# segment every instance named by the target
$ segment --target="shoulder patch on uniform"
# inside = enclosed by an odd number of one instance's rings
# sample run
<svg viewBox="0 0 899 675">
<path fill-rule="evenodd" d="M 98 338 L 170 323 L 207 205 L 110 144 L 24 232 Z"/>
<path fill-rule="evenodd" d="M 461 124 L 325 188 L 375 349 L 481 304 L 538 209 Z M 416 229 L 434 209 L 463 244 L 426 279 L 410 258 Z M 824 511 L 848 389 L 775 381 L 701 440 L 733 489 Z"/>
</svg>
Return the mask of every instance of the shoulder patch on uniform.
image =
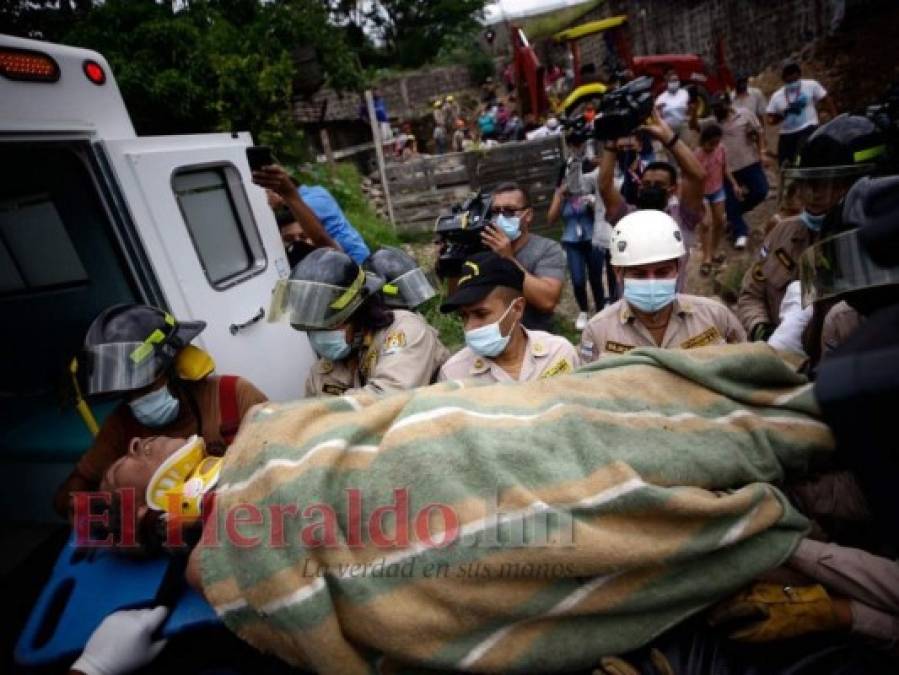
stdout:
<svg viewBox="0 0 899 675">
<path fill-rule="evenodd" d="M 540 375 L 540 379 L 543 379 L 572 372 L 573 372 L 573 368 L 569 360 L 565 357 L 561 357 L 556 361 Z"/>
<path fill-rule="evenodd" d="M 401 330 L 397 330 L 387 334 L 384 340 L 382 350 L 385 355 L 389 355 L 397 352 L 403 349 L 406 345 L 407 341 L 405 332 Z"/>
<path fill-rule="evenodd" d="M 684 349 L 688 349 L 700 347 L 718 343 L 724 341 L 722 336 L 716 327 L 712 326 L 698 335 L 689 338 L 681 343 L 680 347 Z"/>
<path fill-rule="evenodd" d="M 337 396 L 343 395 L 350 387 L 339 384 L 333 383 L 328 383 L 323 385 L 322 390 L 323 394 Z"/>
<path fill-rule="evenodd" d="M 333 361 L 326 359 L 320 359 L 318 366 L 318 371 L 323 374 L 327 374 L 333 371 L 334 367 Z"/>
<path fill-rule="evenodd" d="M 582 341 L 579 348 L 581 354 L 584 358 L 588 359 L 592 359 L 594 343 L 591 341 Z"/>
<path fill-rule="evenodd" d="M 627 352 L 633 349 L 635 345 L 629 345 L 614 341 L 609 340 L 605 342 L 604 351 L 618 354 L 622 354 Z"/>
<path fill-rule="evenodd" d="M 788 271 L 792 271 L 796 266 L 796 264 L 792 257 L 790 256 L 784 248 L 780 247 L 775 250 L 774 253 L 775 256 L 778 260 Z"/>
<path fill-rule="evenodd" d="M 757 262 L 753 267 L 752 272 L 752 277 L 755 281 L 762 282 L 766 281 L 766 276 L 763 270 L 763 266 L 761 262 Z"/>
<path fill-rule="evenodd" d="M 547 350 L 545 344 L 542 342 L 534 342 L 532 349 L 532 353 L 536 356 L 543 356 L 547 354 Z"/>
</svg>

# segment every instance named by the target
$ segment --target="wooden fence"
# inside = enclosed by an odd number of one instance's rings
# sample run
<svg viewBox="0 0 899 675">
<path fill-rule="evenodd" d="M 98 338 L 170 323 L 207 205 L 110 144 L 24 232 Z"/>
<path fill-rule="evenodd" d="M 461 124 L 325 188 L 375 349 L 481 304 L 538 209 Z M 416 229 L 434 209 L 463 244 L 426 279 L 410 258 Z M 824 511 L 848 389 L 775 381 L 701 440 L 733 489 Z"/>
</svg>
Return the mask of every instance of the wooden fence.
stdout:
<svg viewBox="0 0 899 675">
<path fill-rule="evenodd" d="M 428 231 L 432 229 L 438 216 L 449 212 L 450 208 L 478 189 L 489 190 L 504 182 L 514 181 L 526 188 L 535 211 L 535 225 L 544 225 L 546 215 L 564 160 L 563 141 L 559 135 L 538 140 L 507 143 L 489 149 L 424 157 L 401 163 L 386 164 L 386 173 L 398 231 Z"/>
</svg>

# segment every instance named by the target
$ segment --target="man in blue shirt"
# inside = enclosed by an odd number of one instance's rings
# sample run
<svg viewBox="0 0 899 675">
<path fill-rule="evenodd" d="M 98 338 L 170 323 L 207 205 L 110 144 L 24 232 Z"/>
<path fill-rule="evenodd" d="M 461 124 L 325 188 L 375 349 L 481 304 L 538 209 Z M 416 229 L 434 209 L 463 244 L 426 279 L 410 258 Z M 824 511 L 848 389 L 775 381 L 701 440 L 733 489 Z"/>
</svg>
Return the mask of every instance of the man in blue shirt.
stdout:
<svg viewBox="0 0 899 675">
<path fill-rule="evenodd" d="M 298 189 L 299 196 L 319 220 L 327 233 L 357 264 L 361 265 L 369 256 L 370 252 L 362 237 L 347 219 L 337 202 L 327 189 L 319 185 L 300 185 Z"/>
<path fill-rule="evenodd" d="M 270 206 L 274 209 L 284 206 L 288 207 L 296 222 L 286 219 L 278 224 L 286 247 L 306 238 L 310 247 L 339 247 L 360 266 L 369 256 L 370 252 L 362 237 L 347 219 L 337 202 L 327 189 L 319 185 L 299 185 L 280 165 L 270 165 L 253 172 L 253 182 L 267 190 Z M 298 199 L 292 201 L 291 193 L 295 190 Z M 297 232 L 287 232 L 292 226 Z"/>
</svg>

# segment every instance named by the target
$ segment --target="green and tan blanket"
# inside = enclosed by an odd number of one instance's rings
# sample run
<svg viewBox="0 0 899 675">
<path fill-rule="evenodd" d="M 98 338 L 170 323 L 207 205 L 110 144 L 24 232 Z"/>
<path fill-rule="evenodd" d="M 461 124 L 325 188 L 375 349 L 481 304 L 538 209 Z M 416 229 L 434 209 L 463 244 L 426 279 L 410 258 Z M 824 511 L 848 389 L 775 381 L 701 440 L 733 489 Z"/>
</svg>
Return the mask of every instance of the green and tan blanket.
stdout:
<svg viewBox="0 0 899 675">
<path fill-rule="evenodd" d="M 230 629 L 257 648 L 322 673 L 365 673 L 377 666 L 395 673 L 432 669 L 480 672 L 553 672 L 594 666 L 601 656 L 629 651 L 787 559 L 808 523 L 770 483 L 801 473 L 832 455 L 832 436 L 820 421 L 807 380 L 763 344 L 676 351 L 641 349 L 593 364 L 567 376 L 521 384 L 481 386 L 447 383 L 389 397 L 325 398 L 266 406 L 246 421 L 226 458 L 216 501 L 220 538 L 200 552 L 204 592 Z"/>
</svg>

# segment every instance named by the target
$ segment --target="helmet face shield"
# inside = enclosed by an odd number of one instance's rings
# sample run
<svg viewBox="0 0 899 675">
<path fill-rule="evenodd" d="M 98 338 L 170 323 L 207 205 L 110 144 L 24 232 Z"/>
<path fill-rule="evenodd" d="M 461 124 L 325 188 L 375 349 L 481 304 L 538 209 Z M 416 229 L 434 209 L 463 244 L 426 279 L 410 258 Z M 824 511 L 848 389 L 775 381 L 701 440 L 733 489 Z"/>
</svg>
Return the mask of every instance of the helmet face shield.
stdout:
<svg viewBox="0 0 899 675">
<path fill-rule="evenodd" d="M 803 306 L 856 291 L 892 285 L 899 285 L 899 267 L 883 267 L 875 263 L 867 254 L 858 239 L 858 230 L 852 230 L 829 237 L 808 248 L 799 259 Z"/>
<path fill-rule="evenodd" d="M 381 290 L 386 303 L 390 306 L 414 308 L 436 295 L 436 291 L 423 271 L 418 267 L 398 277 L 391 282 L 384 285 Z"/>
<path fill-rule="evenodd" d="M 275 322 L 285 319 L 298 330 L 321 330 L 330 329 L 342 323 L 352 315 L 365 298 L 366 274 L 360 269 L 358 277 L 348 288 L 319 282 L 293 279 L 279 280 L 275 286 L 269 312 L 269 322 Z"/>
<path fill-rule="evenodd" d="M 87 395 L 131 391 L 145 387 L 153 383 L 160 372 L 159 363 L 153 352 L 145 349 L 146 342 L 119 342 L 85 347 L 85 357 L 87 364 Z"/>
</svg>

